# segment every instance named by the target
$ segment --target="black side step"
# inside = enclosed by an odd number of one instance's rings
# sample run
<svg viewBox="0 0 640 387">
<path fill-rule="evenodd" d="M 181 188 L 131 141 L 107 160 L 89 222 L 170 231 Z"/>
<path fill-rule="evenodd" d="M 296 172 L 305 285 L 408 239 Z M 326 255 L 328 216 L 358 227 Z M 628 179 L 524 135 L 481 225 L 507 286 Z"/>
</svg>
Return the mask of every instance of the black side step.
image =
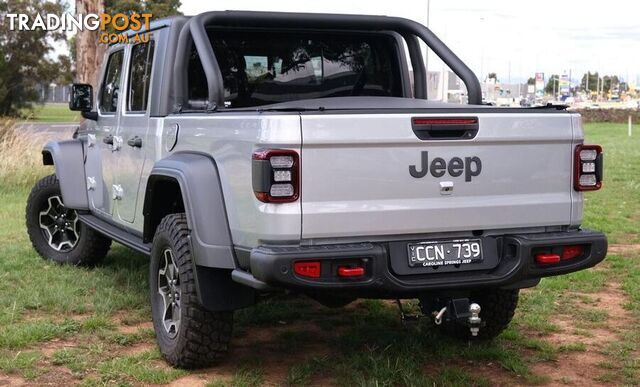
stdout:
<svg viewBox="0 0 640 387">
<path fill-rule="evenodd" d="M 99 232 L 126 246 L 146 255 L 150 255 L 151 251 L 151 244 L 143 242 L 141 237 L 129 233 L 93 215 L 87 214 L 78 214 L 79 220 Z"/>
</svg>

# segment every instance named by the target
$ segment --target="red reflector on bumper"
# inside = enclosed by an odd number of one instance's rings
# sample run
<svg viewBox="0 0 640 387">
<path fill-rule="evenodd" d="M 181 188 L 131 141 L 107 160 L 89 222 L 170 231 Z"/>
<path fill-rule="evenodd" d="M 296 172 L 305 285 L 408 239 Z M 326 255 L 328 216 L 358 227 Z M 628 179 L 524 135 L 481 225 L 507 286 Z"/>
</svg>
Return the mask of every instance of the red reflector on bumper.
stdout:
<svg viewBox="0 0 640 387">
<path fill-rule="evenodd" d="M 363 267 L 354 267 L 340 266 L 338 269 L 338 275 L 341 277 L 358 277 L 363 276 L 365 272 Z"/>
<path fill-rule="evenodd" d="M 537 263 L 542 264 L 554 264 L 558 263 L 562 260 L 561 259 L 560 255 L 556 254 L 550 254 L 540 253 L 535 256 L 535 258 Z"/>
<path fill-rule="evenodd" d="M 316 261 L 301 261 L 297 262 L 294 262 L 293 268 L 295 273 L 299 275 L 304 277 L 315 278 L 320 278 L 321 274 L 321 266 L 320 262 Z"/>
<path fill-rule="evenodd" d="M 562 260 L 568 260 L 576 258 L 582 255 L 585 248 L 581 245 L 574 245 L 572 246 L 564 246 L 563 249 L 562 256 Z"/>
</svg>

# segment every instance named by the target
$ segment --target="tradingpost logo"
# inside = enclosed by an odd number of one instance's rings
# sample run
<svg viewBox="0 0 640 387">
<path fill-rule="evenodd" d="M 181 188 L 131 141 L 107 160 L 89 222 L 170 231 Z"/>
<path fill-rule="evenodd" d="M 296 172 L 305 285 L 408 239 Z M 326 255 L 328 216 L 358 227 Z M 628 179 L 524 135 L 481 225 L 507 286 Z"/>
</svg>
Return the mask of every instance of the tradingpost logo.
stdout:
<svg viewBox="0 0 640 387">
<path fill-rule="evenodd" d="M 61 15 L 53 14 L 41 14 L 31 15 L 15 13 L 7 13 L 4 20 L 9 23 L 9 29 L 15 31 L 32 31 L 36 30 L 74 32 L 81 31 L 99 31 L 99 41 L 106 44 L 121 43 L 136 43 L 149 41 L 148 33 L 123 34 L 125 30 L 139 31 L 144 29 L 148 31 L 152 13 L 134 13 L 130 14 L 118 13 L 112 15 L 104 13 L 100 14 L 91 13 L 74 15 L 69 13 L 65 13 Z"/>
</svg>

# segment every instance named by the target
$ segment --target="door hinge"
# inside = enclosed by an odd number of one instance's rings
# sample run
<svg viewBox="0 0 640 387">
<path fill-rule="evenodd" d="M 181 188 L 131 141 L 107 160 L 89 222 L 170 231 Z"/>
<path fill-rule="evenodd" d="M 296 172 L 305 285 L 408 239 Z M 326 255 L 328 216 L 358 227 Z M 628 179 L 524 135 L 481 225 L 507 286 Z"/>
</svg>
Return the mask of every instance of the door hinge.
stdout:
<svg viewBox="0 0 640 387">
<path fill-rule="evenodd" d="M 94 147 L 96 143 L 96 135 L 94 134 L 87 134 L 87 146 L 90 147 Z"/>
<path fill-rule="evenodd" d="M 123 138 L 120 136 L 113 136 L 112 152 L 113 151 L 119 151 L 121 148 L 123 144 Z"/>
<path fill-rule="evenodd" d="M 123 189 L 121 185 L 113 185 L 112 188 L 112 196 L 113 200 L 121 200 L 123 196 Z"/>
</svg>

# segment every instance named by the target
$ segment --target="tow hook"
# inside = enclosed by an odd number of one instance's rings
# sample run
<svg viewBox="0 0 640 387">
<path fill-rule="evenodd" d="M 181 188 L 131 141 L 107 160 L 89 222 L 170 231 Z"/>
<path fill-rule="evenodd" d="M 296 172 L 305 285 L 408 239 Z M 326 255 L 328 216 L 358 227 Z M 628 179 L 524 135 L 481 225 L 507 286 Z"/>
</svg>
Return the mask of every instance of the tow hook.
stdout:
<svg viewBox="0 0 640 387">
<path fill-rule="evenodd" d="M 436 325 L 441 325 L 442 323 L 442 319 L 447 310 L 447 307 L 443 307 L 437 314 L 433 313 L 435 314 L 434 321 Z"/>
<path fill-rule="evenodd" d="M 476 303 L 472 303 L 469 308 L 469 312 L 471 315 L 468 320 L 470 331 L 472 336 L 476 337 L 479 332 L 482 320 L 479 316 L 481 309 L 480 305 Z"/>
</svg>

